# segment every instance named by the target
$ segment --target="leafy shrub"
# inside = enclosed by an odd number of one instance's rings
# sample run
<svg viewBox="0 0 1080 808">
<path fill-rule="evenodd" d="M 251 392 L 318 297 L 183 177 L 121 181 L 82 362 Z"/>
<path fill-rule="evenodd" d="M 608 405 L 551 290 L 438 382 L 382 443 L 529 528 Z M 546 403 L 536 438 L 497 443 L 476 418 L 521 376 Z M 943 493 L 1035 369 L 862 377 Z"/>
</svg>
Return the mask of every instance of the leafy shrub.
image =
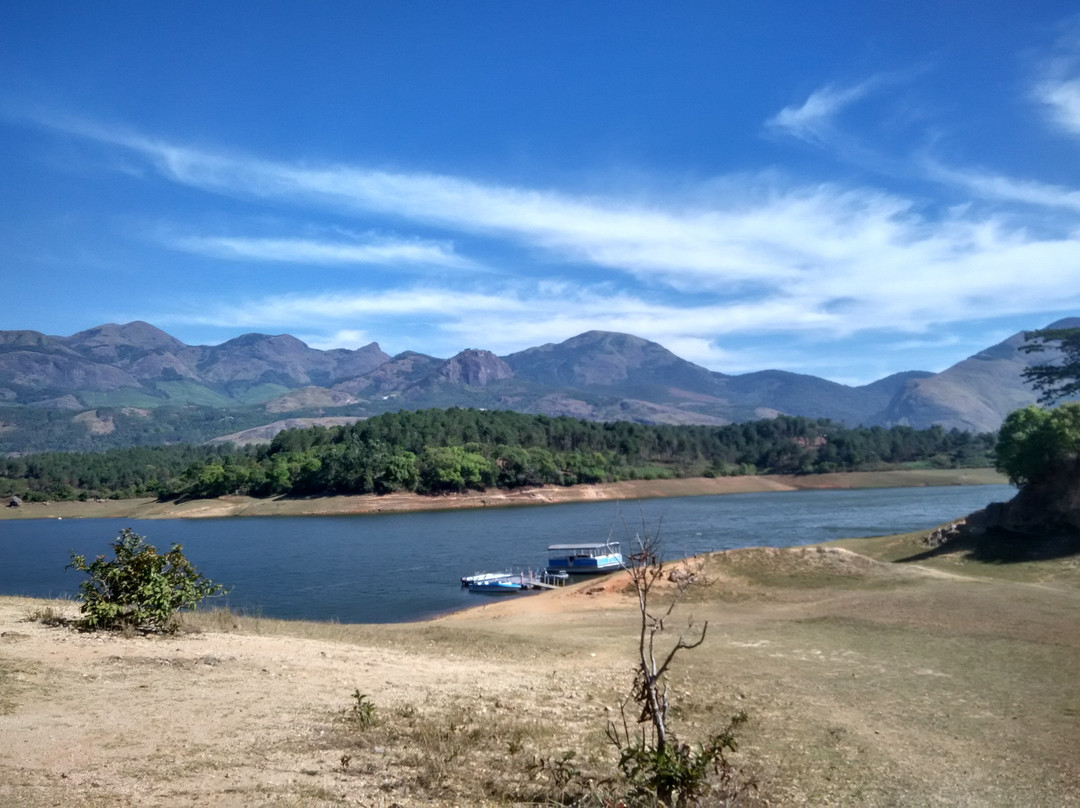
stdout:
<svg viewBox="0 0 1080 808">
<path fill-rule="evenodd" d="M 112 545 L 115 557 L 108 561 L 103 555 L 88 564 L 84 556 L 72 554 L 71 567 L 90 576 L 80 584 L 81 613 L 80 627 L 88 630 L 125 628 L 164 631 L 175 628 L 175 616 L 178 611 L 195 607 L 203 598 L 224 593 L 224 589 L 200 574 L 183 553 L 181 545 L 173 544 L 169 552 L 162 554 L 129 528 L 124 528 Z"/>
<path fill-rule="evenodd" d="M 350 722 L 363 729 L 369 728 L 375 726 L 377 722 L 376 709 L 374 704 L 366 694 L 362 694 L 357 687 L 353 694 L 354 703 L 346 717 Z"/>
<path fill-rule="evenodd" d="M 734 730 L 747 721 L 747 714 L 742 711 L 733 716 L 726 729 L 709 737 L 707 742 L 694 747 L 676 741 L 670 734 L 662 747 L 646 739 L 644 733 L 638 737 L 612 738 L 620 747 L 619 768 L 632 790 L 632 796 L 637 799 L 656 797 L 662 805 L 696 805 L 708 791 L 714 799 L 729 801 L 739 796 L 743 787 L 726 755 L 728 751 L 736 751 L 738 746 Z M 716 782 L 710 782 L 710 773 L 716 777 Z"/>
</svg>

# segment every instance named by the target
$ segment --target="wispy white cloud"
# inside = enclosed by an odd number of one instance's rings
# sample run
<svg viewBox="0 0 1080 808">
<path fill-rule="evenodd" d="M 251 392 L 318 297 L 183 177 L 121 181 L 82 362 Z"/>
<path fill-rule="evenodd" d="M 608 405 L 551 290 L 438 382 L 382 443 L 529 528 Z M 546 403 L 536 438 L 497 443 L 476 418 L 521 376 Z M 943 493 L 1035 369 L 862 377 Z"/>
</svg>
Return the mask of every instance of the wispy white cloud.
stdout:
<svg viewBox="0 0 1080 808">
<path fill-rule="evenodd" d="M 1051 123 L 1071 136 L 1080 136 L 1080 17 L 1075 17 L 1062 25 L 1061 34 L 1042 63 L 1037 75 L 1032 83 L 1031 96 L 1042 105 Z"/>
<path fill-rule="evenodd" d="M 730 373 L 755 367 L 720 347 L 725 336 L 786 333 L 794 339 L 847 338 L 860 333 L 886 332 L 929 333 L 942 326 L 969 320 L 1050 310 L 1073 311 L 1080 309 L 1080 295 L 1073 280 L 1080 274 L 1080 246 L 1065 242 L 1036 249 L 991 233 L 984 236 L 984 250 L 920 266 L 917 254 L 898 254 L 884 259 L 877 272 L 814 277 L 753 299 L 731 300 L 705 294 L 665 304 L 644 294 L 578 284 L 485 284 L 482 289 L 428 285 L 359 293 L 268 296 L 205 309 L 189 321 L 228 327 L 335 329 L 360 320 L 383 337 L 390 321 L 423 322 L 434 336 L 425 336 L 426 343 L 452 354 L 464 346 L 481 346 L 503 354 L 595 329 L 628 332 L 659 342 L 686 359 Z M 1017 272 L 1017 266 L 1039 266 L 1040 272 Z M 786 366 L 780 357 L 771 366 Z"/>
<path fill-rule="evenodd" d="M 455 253 L 452 245 L 427 241 L 378 239 L 363 243 L 356 243 L 299 238 L 267 238 L 212 236 L 186 236 L 170 240 L 168 244 L 176 249 L 228 260 L 272 262 L 313 265 L 380 265 L 393 266 L 410 265 L 462 268 L 472 267 L 473 263 Z"/>
<path fill-rule="evenodd" d="M 350 328 L 329 332 L 297 335 L 298 337 L 310 347 L 321 350 L 340 349 L 356 349 L 367 346 L 376 340 L 370 334 L 363 330 Z"/>
<path fill-rule="evenodd" d="M 821 145 L 834 139 L 837 132 L 834 119 L 847 107 L 861 100 L 880 84 L 880 79 L 874 78 L 849 87 L 826 86 L 815 91 L 801 105 L 786 107 L 765 122 L 766 128 L 787 134 L 816 145 Z"/>
<path fill-rule="evenodd" d="M 779 333 L 841 337 L 866 331 L 923 332 L 945 324 L 1019 313 L 1080 310 L 1080 237 L 1074 229 L 1077 200 L 1070 190 L 958 171 L 946 179 L 984 195 L 1069 208 L 1067 222 L 1048 217 L 1037 234 L 1014 224 L 1007 215 L 959 207 L 944 216 L 926 214 L 913 199 L 873 188 L 823 184 L 788 186 L 772 177 L 742 176 L 723 183 L 725 195 L 710 197 L 697 188 L 684 199 L 594 196 L 485 183 L 447 175 L 381 171 L 353 165 L 311 165 L 266 160 L 180 146 L 127 133 L 67 128 L 141 156 L 172 182 L 244 199 L 267 200 L 359 219 L 371 213 L 546 254 L 553 278 L 546 284 L 512 282 L 498 288 L 466 272 L 442 285 L 365 291 L 361 294 L 276 296 L 246 301 L 202 315 L 203 321 L 246 327 L 345 329 L 357 320 L 398 316 L 422 320 L 458 345 L 480 345 L 504 352 L 597 328 L 631 332 L 663 343 L 684 345 L 710 364 L 724 361 L 716 339 L 725 334 Z M 263 258 L 284 254 L 310 261 L 346 261 L 371 256 L 366 247 L 297 239 L 202 239 L 193 247 Z M 808 130 L 871 89 L 864 84 L 791 111 L 785 125 Z M 442 241 L 387 245 L 382 260 L 463 260 Z M 619 280 L 621 292 L 582 274 L 582 267 L 600 267 Z"/>
<path fill-rule="evenodd" d="M 977 198 L 997 200 L 1080 212 L 1080 191 L 1061 186 L 1030 180 L 1008 177 L 985 170 L 953 168 L 934 161 L 928 161 L 924 163 L 928 177 L 938 181 L 959 186 Z"/>
<path fill-rule="evenodd" d="M 1046 80 L 1041 82 L 1036 86 L 1035 93 L 1036 98 L 1048 107 L 1052 120 L 1062 129 L 1071 135 L 1080 135 L 1080 78 Z"/>
</svg>

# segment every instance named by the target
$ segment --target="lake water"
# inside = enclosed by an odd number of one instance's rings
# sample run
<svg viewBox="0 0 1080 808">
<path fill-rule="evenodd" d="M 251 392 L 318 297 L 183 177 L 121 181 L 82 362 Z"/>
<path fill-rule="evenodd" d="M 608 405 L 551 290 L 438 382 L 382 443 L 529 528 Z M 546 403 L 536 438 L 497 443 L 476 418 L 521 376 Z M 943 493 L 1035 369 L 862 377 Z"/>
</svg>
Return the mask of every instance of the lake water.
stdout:
<svg viewBox="0 0 1080 808">
<path fill-rule="evenodd" d="M 84 520 L 0 520 L 0 595 L 75 596 L 84 574 L 66 568 L 72 551 L 90 557 L 111 552 L 109 544 L 123 527 L 130 527 L 163 552 L 173 543 L 181 543 L 188 558 L 209 578 L 232 588 L 225 601 L 233 609 L 270 617 L 373 623 L 416 620 L 482 603 L 485 597 L 460 589 L 459 577 L 478 571 L 543 568 L 548 544 L 613 538 L 624 541 L 640 530 L 643 518 L 651 533 L 659 525 L 665 554 L 671 557 L 748 546 L 792 546 L 842 538 L 907 532 L 931 527 L 1014 495 L 1010 485 L 780 492 L 508 508 L 338 517 L 286 517 L 173 520 L 88 519 Z"/>
</svg>

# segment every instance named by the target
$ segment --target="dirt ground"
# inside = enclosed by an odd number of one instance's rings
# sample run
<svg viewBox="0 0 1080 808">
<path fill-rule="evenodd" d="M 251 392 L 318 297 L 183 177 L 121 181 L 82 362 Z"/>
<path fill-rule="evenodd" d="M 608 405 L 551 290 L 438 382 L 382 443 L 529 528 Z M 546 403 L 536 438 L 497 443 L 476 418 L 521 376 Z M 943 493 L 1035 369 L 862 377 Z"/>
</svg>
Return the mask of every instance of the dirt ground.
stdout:
<svg viewBox="0 0 1080 808">
<path fill-rule="evenodd" d="M 0 806 L 351 805 L 386 806 L 548 804 L 565 797 L 612 794 L 613 750 L 603 737 L 607 720 L 618 719 L 636 649 L 636 605 L 621 574 L 554 592 L 483 601 L 474 609 L 424 623 L 369 626 L 272 621 L 213 611 L 187 617 L 185 631 L 168 637 L 81 634 L 61 621 L 78 613 L 75 604 L 12 598 L 0 599 Z M 1038 562 L 1056 570 L 1037 584 L 984 576 L 978 563 L 938 567 L 877 561 L 869 540 L 838 547 L 739 550 L 707 557 L 701 580 L 678 610 L 670 638 L 690 620 L 709 627 L 702 647 L 680 654 L 671 676 L 671 725 L 680 738 L 692 742 L 720 729 L 738 709 L 749 715 L 735 759 L 744 779 L 757 781 L 756 804 L 891 806 L 1080 806 L 1080 574 L 1075 557 Z"/>
<path fill-rule="evenodd" d="M 265 516 L 336 515 L 466 508 L 522 506 L 573 502 L 831 488 L 859 488 L 991 484 L 1005 484 L 1006 478 L 991 469 L 949 469 L 945 470 L 907 470 L 806 475 L 777 475 L 637 481 L 567 487 L 548 486 L 511 490 L 495 490 L 444 496 L 425 496 L 409 493 L 375 495 L 258 499 L 240 496 L 182 502 L 159 502 L 153 499 L 105 500 L 78 502 L 24 503 L 19 507 L 0 507 L 0 520 L 7 518 L 96 518 L 115 517 L 144 519 L 218 517 L 252 515 Z"/>
</svg>

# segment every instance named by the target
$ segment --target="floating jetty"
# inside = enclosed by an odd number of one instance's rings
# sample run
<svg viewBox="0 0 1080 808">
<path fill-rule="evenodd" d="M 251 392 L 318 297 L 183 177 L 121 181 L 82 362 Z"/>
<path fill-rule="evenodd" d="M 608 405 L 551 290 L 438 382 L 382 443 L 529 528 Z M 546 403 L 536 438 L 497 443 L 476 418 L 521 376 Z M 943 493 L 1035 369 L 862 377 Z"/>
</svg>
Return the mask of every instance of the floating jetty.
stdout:
<svg viewBox="0 0 1080 808">
<path fill-rule="evenodd" d="M 565 585 L 569 577 L 565 572 L 556 572 L 544 571 L 537 573 L 531 571 L 516 573 L 479 573 L 461 578 L 462 585 L 468 587 L 469 591 L 482 594 L 512 594 L 523 591 L 532 590 L 554 589 Z"/>
</svg>

